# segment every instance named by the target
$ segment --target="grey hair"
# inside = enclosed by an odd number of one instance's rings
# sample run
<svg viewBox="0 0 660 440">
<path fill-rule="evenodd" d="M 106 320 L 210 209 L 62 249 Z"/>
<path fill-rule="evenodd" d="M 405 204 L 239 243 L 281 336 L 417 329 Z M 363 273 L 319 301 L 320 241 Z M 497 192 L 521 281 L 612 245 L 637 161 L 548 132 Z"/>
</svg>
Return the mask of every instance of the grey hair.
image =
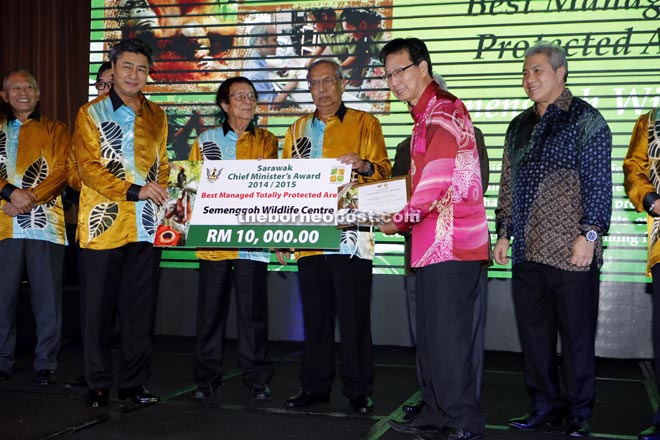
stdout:
<svg viewBox="0 0 660 440">
<path fill-rule="evenodd" d="M 335 69 L 336 75 L 338 79 L 344 79 L 343 71 L 342 67 L 338 63 L 331 59 L 325 59 L 321 58 L 323 59 L 318 59 L 311 64 L 308 68 L 307 76 L 306 79 L 309 80 L 310 72 L 316 67 L 322 64 L 326 64 L 330 65 Z"/>
<path fill-rule="evenodd" d="M 265 38 L 271 34 L 270 29 L 273 25 L 271 24 L 260 24 L 258 25 L 254 25 L 251 29 L 249 33 L 250 38 L 249 39 L 249 45 L 253 48 L 259 47 L 259 40 Z"/>
<path fill-rule="evenodd" d="M 533 55 L 542 54 L 546 55 L 549 63 L 555 72 L 561 67 L 564 66 L 566 71 L 564 77 L 564 81 L 566 81 L 568 77 L 568 70 L 567 59 L 565 51 L 563 48 L 550 42 L 541 40 L 531 47 L 526 50 L 524 55 L 525 59 Z"/>
</svg>

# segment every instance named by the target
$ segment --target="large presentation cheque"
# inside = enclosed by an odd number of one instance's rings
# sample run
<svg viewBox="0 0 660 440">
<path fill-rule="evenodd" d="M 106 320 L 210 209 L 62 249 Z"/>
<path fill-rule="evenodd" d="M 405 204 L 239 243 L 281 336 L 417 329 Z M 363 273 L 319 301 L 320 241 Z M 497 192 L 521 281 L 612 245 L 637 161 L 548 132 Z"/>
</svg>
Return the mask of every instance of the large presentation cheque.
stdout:
<svg viewBox="0 0 660 440">
<path fill-rule="evenodd" d="M 205 161 L 201 167 L 197 191 L 186 241 L 186 247 L 298 248 L 338 249 L 340 240 L 340 232 L 336 227 L 336 216 L 338 187 L 350 181 L 351 167 L 332 159 L 240 160 Z"/>
</svg>

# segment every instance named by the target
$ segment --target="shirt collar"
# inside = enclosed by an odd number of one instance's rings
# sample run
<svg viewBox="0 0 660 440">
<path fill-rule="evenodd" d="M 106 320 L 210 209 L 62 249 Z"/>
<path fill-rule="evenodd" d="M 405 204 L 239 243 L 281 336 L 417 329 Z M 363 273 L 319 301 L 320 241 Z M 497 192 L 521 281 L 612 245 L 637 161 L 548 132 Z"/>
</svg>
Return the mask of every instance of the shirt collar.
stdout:
<svg viewBox="0 0 660 440">
<path fill-rule="evenodd" d="M 230 125 L 226 119 L 222 124 L 224 136 L 228 136 L 226 135 L 231 131 L 235 132 L 235 131 Z M 253 135 L 255 135 L 255 126 L 253 120 L 252 122 L 251 120 L 246 129 L 246 131 L 248 131 Z"/>
<path fill-rule="evenodd" d="M 112 103 L 113 109 L 115 112 L 123 105 L 125 105 L 124 101 L 118 96 L 113 88 L 111 88 L 109 94 Z M 144 105 L 150 109 L 148 101 L 140 91 L 139 95 L 141 106 Z"/>
<path fill-rule="evenodd" d="M 41 116 L 40 113 L 38 106 L 37 107 L 28 117 L 28 119 L 33 119 L 37 121 L 39 121 Z M 10 107 L 8 109 L 7 120 L 9 121 L 13 121 L 17 119 Z"/>
<path fill-rule="evenodd" d="M 342 122 L 347 110 L 346 106 L 344 105 L 343 101 L 342 101 L 339 108 L 335 114 L 339 119 L 341 123 Z M 318 119 L 317 114 L 318 110 L 317 109 L 314 113 L 314 119 Z"/>
<path fill-rule="evenodd" d="M 573 96 L 569 88 L 565 88 L 563 92 L 559 96 L 550 106 L 554 105 L 564 112 L 568 112 Z M 535 114 L 540 115 L 534 104 L 533 109 Z"/>
</svg>

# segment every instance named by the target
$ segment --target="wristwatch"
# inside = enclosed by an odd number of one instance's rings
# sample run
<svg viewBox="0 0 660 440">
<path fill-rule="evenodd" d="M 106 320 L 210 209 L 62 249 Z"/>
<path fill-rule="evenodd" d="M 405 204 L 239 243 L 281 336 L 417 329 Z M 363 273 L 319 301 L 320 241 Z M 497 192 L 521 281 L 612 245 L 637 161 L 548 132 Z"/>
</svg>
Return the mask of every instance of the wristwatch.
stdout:
<svg viewBox="0 0 660 440">
<path fill-rule="evenodd" d="M 585 237 L 588 242 L 595 242 L 598 238 L 598 233 L 594 230 L 589 230 L 587 231 L 582 231 L 580 234 Z"/>
</svg>

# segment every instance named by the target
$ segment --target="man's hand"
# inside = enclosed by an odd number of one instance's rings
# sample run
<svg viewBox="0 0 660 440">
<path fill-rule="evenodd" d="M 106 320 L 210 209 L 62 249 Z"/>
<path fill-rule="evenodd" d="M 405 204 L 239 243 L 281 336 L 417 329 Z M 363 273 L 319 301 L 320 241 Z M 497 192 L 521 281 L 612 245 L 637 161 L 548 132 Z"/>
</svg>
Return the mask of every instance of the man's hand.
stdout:
<svg viewBox="0 0 660 440">
<path fill-rule="evenodd" d="M 509 263 L 509 259 L 507 255 L 509 248 L 509 240 L 505 238 L 499 238 L 496 243 L 493 250 L 494 258 L 497 263 L 501 265 L 505 265 Z"/>
<path fill-rule="evenodd" d="M 290 259 L 290 251 L 278 250 L 276 252 L 276 257 L 278 261 L 281 265 L 287 265 L 287 261 L 285 261 Z"/>
<path fill-rule="evenodd" d="M 11 217 L 15 217 L 20 214 L 22 212 L 11 203 L 7 202 L 9 203 L 5 203 L 2 209 L 5 214 Z"/>
<path fill-rule="evenodd" d="M 399 232 L 395 224 L 390 220 L 390 221 L 385 222 L 378 225 L 379 231 L 387 235 L 391 235 L 395 234 Z"/>
<path fill-rule="evenodd" d="M 574 243 L 573 248 L 571 259 L 571 263 L 577 266 L 584 267 L 590 266 L 593 260 L 595 247 L 595 242 L 589 242 L 583 235 L 579 235 Z"/>
<path fill-rule="evenodd" d="M 37 197 L 35 193 L 28 189 L 17 188 L 10 194 L 10 200 L 11 204 L 21 212 L 18 213 L 26 213 L 30 211 L 34 208 Z"/>
<path fill-rule="evenodd" d="M 369 172 L 369 162 L 361 158 L 358 154 L 354 152 L 350 152 L 338 157 L 337 160 L 346 165 L 351 165 L 353 169 L 362 174 Z"/>
<path fill-rule="evenodd" d="M 169 197 L 167 191 L 163 188 L 156 182 L 148 182 L 141 188 L 138 196 L 139 200 L 145 200 L 149 199 L 160 205 L 165 204 Z"/>
</svg>

